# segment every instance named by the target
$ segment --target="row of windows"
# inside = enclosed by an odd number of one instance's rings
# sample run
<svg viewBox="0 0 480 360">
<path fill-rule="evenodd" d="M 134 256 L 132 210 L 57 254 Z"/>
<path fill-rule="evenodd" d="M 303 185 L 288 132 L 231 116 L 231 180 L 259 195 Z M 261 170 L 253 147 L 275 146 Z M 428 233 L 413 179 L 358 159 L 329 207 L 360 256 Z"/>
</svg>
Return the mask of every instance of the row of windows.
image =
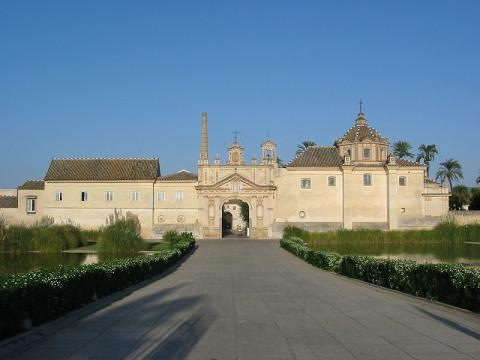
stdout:
<svg viewBox="0 0 480 360">
<path fill-rule="evenodd" d="M 105 201 L 109 202 L 114 200 L 114 191 L 105 191 Z M 131 201 L 137 202 L 140 201 L 140 192 L 134 190 L 131 194 Z M 175 202 L 183 202 L 184 198 L 184 193 L 178 190 L 175 194 Z M 157 192 L 157 200 L 163 203 L 166 199 L 166 192 Z M 57 191 L 55 194 L 55 202 L 63 202 L 63 192 Z M 82 191 L 80 194 L 80 202 L 88 202 L 88 192 Z"/>
<path fill-rule="evenodd" d="M 370 159 L 371 157 L 371 149 L 369 148 L 364 148 L 363 151 L 363 158 L 366 159 Z M 351 156 L 351 149 L 347 149 L 346 154 L 346 155 Z"/>
<path fill-rule="evenodd" d="M 366 173 L 364 174 L 363 175 L 363 185 L 366 186 L 371 186 L 372 184 L 372 174 Z M 311 179 L 306 178 L 301 180 L 301 188 L 304 189 L 310 189 L 311 187 Z M 400 176 L 399 179 L 399 186 L 407 186 L 407 178 L 404 176 Z M 336 186 L 336 177 L 332 176 L 328 178 L 328 186 Z"/>
<path fill-rule="evenodd" d="M 304 189 L 310 189 L 311 187 L 311 179 L 306 178 L 301 180 L 301 188 Z M 336 177 L 332 176 L 330 177 L 328 177 L 328 186 L 336 186 Z"/>
</svg>

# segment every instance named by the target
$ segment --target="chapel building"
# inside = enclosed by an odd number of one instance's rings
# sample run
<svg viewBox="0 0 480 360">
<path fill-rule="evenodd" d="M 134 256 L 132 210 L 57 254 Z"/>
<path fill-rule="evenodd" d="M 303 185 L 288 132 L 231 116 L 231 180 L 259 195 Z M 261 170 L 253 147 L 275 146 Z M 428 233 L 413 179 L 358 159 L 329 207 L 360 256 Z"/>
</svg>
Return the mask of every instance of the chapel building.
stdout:
<svg viewBox="0 0 480 360">
<path fill-rule="evenodd" d="M 427 178 L 425 165 L 397 158 L 389 153 L 389 141 L 368 123 L 364 113 L 360 111 L 353 126 L 331 146 L 311 146 L 284 166 L 278 163 L 276 143 L 269 139 L 261 143 L 261 157 L 245 161 L 243 147 L 236 139 L 228 148 L 227 162 L 222 163 L 218 157 L 211 163 L 208 152 L 208 134 L 207 113 L 202 113 L 200 157 L 198 161 L 198 175 L 184 170 L 162 177 L 158 158 L 115 159 L 53 159 L 43 180 L 35 181 L 29 180 L 15 190 L 0 190 L 0 216 L 4 216 L 8 224 L 34 224 L 47 215 L 57 223 L 73 223 L 85 228 L 97 228 L 104 225 L 114 212 L 137 216 L 141 225 L 143 238 L 158 239 L 169 229 L 193 232 L 197 238 L 221 238 L 225 236 L 247 236 L 255 239 L 280 238 L 285 226 L 292 225 L 315 231 L 364 228 L 389 229 L 431 228 L 448 215 L 448 188 Z"/>
</svg>

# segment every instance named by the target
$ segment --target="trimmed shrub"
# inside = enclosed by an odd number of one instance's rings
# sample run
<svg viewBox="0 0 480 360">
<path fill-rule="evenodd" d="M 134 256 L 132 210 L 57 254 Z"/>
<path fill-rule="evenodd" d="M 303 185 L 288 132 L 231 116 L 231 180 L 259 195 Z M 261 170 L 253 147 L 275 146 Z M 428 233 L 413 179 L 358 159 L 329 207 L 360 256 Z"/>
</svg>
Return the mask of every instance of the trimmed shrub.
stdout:
<svg viewBox="0 0 480 360">
<path fill-rule="evenodd" d="M 335 253 L 326 253 L 310 249 L 307 245 L 300 242 L 298 238 L 282 239 L 280 243 L 281 247 L 317 267 L 330 271 L 334 271 L 342 275 L 368 282 L 381 286 L 397 290 L 417 296 L 435 300 L 471 310 L 480 313 L 480 270 L 468 268 L 461 265 L 441 264 L 418 264 L 414 261 L 381 259 L 365 256 L 347 255 L 343 256 Z"/>
<path fill-rule="evenodd" d="M 103 263 L 73 267 L 63 265 L 50 269 L 40 270 L 22 274 L 0 275 L 0 338 L 11 336 L 24 330 L 24 320 L 29 318 L 34 326 L 56 318 L 91 301 L 127 287 L 158 274 L 166 269 L 191 250 L 195 244 L 194 238 L 183 234 L 174 249 L 163 251 L 154 255 L 111 260 Z"/>
</svg>

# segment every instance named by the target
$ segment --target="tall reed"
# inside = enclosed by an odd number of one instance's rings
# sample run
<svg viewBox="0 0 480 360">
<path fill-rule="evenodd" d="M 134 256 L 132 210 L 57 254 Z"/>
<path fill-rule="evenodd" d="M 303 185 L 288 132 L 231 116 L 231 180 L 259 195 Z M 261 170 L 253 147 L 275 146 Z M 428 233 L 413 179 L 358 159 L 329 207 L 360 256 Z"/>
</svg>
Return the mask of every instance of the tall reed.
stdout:
<svg viewBox="0 0 480 360">
<path fill-rule="evenodd" d="M 21 225 L 12 225 L 7 228 L 2 241 L 0 238 L 0 251 L 5 252 L 25 252 L 29 251 L 52 252 L 57 252 L 82 246 L 86 243 L 83 237 L 80 229 L 72 225 L 48 225 L 43 223 L 29 227 Z"/>
<path fill-rule="evenodd" d="M 140 230 L 138 222 L 134 219 L 119 219 L 113 223 L 103 228 L 103 229 L 100 235 L 100 239 L 98 249 L 99 252 L 124 253 L 132 253 L 137 252 L 145 248 L 145 243 L 140 235 Z"/>
<path fill-rule="evenodd" d="M 343 242 L 403 242 L 408 243 L 431 242 L 443 242 L 448 243 L 469 241 L 474 242 L 480 241 L 480 224 L 473 224 L 461 226 L 451 221 L 447 221 L 439 224 L 430 230 L 392 230 L 388 231 L 369 229 L 341 230 L 325 232 L 312 232 L 295 227 L 289 226 L 284 229 L 283 237 L 288 238 L 293 236 L 302 238 L 304 241 L 313 243 L 318 242 L 328 243 Z"/>
</svg>

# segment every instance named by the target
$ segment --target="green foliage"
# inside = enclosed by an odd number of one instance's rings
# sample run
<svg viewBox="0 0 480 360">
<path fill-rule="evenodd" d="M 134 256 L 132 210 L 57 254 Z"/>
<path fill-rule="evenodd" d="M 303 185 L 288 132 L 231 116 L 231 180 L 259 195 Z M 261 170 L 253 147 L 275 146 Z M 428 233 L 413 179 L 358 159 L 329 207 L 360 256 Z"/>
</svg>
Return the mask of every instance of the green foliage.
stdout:
<svg viewBox="0 0 480 360">
<path fill-rule="evenodd" d="M 400 159 L 409 158 L 413 158 L 414 154 L 410 152 L 410 151 L 412 147 L 407 141 L 399 141 L 393 144 L 393 154 L 399 158 Z"/>
<path fill-rule="evenodd" d="M 382 243 L 401 242 L 408 243 L 437 242 L 454 243 L 460 241 L 477 241 L 480 237 L 480 224 L 473 224 L 462 226 L 458 225 L 451 221 L 447 221 L 439 224 L 432 230 L 391 230 L 387 231 L 370 229 L 342 230 L 323 232 L 311 232 L 292 226 L 288 226 L 284 229 L 283 238 L 289 238 L 293 236 L 302 238 L 306 242 L 312 244 L 318 243 L 367 242 Z"/>
<path fill-rule="evenodd" d="M 25 252 L 29 251 L 52 252 L 57 252 L 82 246 L 86 243 L 83 237 L 80 229 L 72 225 L 50 225 L 44 222 L 42 222 L 34 226 L 28 227 L 21 225 L 11 225 L 5 231 L 4 239 L 0 241 L 0 251 L 5 252 Z"/>
<path fill-rule="evenodd" d="M 480 210 L 480 188 L 478 187 L 476 188 L 472 188 L 471 191 L 471 198 L 469 210 Z"/>
<path fill-rule="evenodd" d="M 240 202 L 240 215 L 244 223 L 248 226 L 249 224 L 249 206 L 248 204 L 244 202 Z"/>
<path fill-rule="evenodd" d="M 436 180 L 440 179 L 442 183 L 446 178 L 449 183 L 450 189 L 453 190 L 453 186 L 452 183 L 454 180 L 457 181 L 461 178 L 463 178 L 463 172 L 460 163 L 456 160 L 452 159 L 448 159 L 441 163 L 436 175 Z"/>
<path fill-rule="evenodd" d="M 97 229 L 93 230 L 94 229 L 90 229 L 88 230 L 82 230 L 81 232 L 83 240 L 83 242 L 87 244 L 93 242 L 98 242 L 102 231 L 101 229 Z"/>
<path fill-rule="evenodd" d="M 75 267 L 62 265 L 52 269 L 40 270 L 22 274 L 0 275 L 0 338 L 13 335 L 23 330 L 24 319 L 31 319 L 33 326 L 49 321 L 98 298 L 102 297 L 151 277 L 165 270 L 183 256 L 195 246 L 195 239 L 189 234 L 182 235 L 174 249 L 161 252 L 152 256 L 141 256 L 107 261 L 102 263 Z"/>
<path fill-rule="evenodd" d="M 305 141 L 304 141 L 300 144 L 297 147 L 296 156 L 300 155 L 309 147 L 315 146 L 316 144 L 316 143 L 312 141 L 307 140 Z"/>
<path fill-rule="evenodd" d="M 477 312 L 480 312 L 480 270 L 468 268 L 460 265 L 440 264 L 418 264 L 413 261 L 379 259 L 367 256 L 347 255 L 341 255 L 333 253 L 326 253 L 313 250 L 303 243 L 301 238 L 284 238 L 279 242 L 283 248 L 313 265 L 320 268 L 374 284 L 408 293 L 413 295 L 443 302 Z"/>
<path fill-rule="evenodd" d="M 0 216 L 0 243 L 4 243 L 3 242 L 6 238 L 7 229 L 7 225 L 5 217 L 4 218 L 3 214 L 1 215 Z"/>
<path fill-rule="evenodd" d="M 457 210 L 461 210 L 463 205 L 469 205 L 472 197 L 471 193 L 469 188 L 463 185 L 460 185 L 453 187 L 450 198 L 449 199 L 449 205 L 450 209 Z"/>
<path fill-rule="evenodd" d="M 418 148 L 419 153 L 418 154 L 416 160 L 418 162 L 423 161 L 424 163 L 427 167 L 427 176 L 429 176 L 429 174 L 430 162 L 434 160 L 435 155 L 438 155 L 438 149 L 437 149 L 435 144 L 425 145 L 426 144 L 421 144 Z"/>
<path fill-rule="evenodd" d="M 107 226 L 102 229 L 99 240 L 98 250 L 99 252 L 120 253 L 134 253 L 140 251 L 145 247 L 145 243 L 140 236 L 140 228 L 138 222 L 134 219 L 117 219 L 116 221 L 112 222 Z"/>
</svg>

